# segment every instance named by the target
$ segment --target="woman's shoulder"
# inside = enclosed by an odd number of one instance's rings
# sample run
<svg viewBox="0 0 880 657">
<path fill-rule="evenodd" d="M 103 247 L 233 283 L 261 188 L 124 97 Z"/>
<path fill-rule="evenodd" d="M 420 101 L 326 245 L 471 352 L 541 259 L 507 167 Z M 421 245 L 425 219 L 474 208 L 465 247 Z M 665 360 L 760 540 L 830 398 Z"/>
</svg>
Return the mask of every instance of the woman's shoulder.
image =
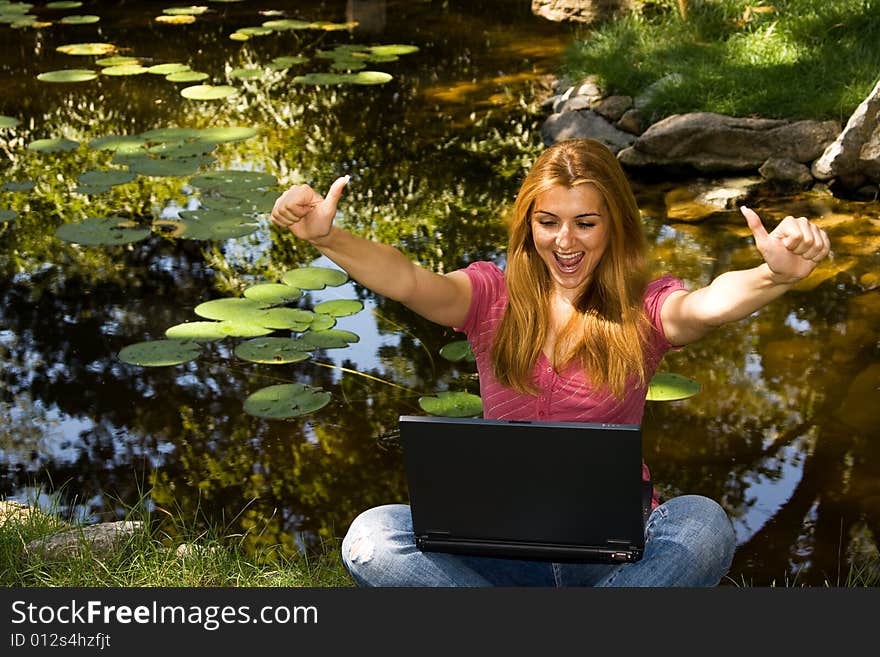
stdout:
<svg viewBox="0 0 880 657">
<path fill-rule="evenodd" d="M 681 279 L 671 274 L 664 274 L 648 282 L 645 292 L 644 297 L 647 300 L 660 294 L 673 291 L 680 289 L 685 289 L 685 285 Z"/>
</svg>

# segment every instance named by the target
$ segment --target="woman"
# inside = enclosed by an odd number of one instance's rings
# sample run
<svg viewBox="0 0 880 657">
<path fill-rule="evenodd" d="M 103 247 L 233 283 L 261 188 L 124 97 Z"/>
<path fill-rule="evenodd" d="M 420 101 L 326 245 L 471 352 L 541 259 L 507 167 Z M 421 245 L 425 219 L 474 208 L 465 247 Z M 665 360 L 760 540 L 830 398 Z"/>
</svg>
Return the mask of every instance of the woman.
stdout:
<svg viewBox="0 0 880 657">
<path fill-rule="evenodd" d="M 671 274 L 648 282 L 645 243 L 637 205 L 625 175 L 614 155 L 598 141 L 583 139 L 557 143 L 542 153 L 525 179 L 514 205 L 505 271 L 486 261 L 443 275 L 424 270 L 393 247 L 357 237 L 332 223 L 347 177 L 335 180 L 325 199 L 305 184 L 289 188 L 275 203 L 271 221 L 311 243 L 365 287 L 400 302 L 431 321 L 465 332 L 476 356 L 485 418 L 640 424 L 649 382 L 666 350 L 690 344 L 722 324 L 747 317 L 811 273 L 831 249 L 826 233 L 804 218 L 786 217 L 769 235 L 755 212 L 741 208 L 764 262 L 753 269 L 726 272 L 701 289 L 689 291 Z M 408 505 L 386 505 L 365 511 L 354 520 L 342 544 L 344 564 L 360 586 L 716 586 L 729 568 L 736 543 L 731 524 L 720 505 L 702 496 L 684 495 L 660 503 L 655 493 L 645 531 L 646 545 L 641 561 L 625 564 L 556 563 L 422 552 L 415 547 Z M 650 482 L 649 470 L 643 464 L 643 480 Z"/>
</svg>

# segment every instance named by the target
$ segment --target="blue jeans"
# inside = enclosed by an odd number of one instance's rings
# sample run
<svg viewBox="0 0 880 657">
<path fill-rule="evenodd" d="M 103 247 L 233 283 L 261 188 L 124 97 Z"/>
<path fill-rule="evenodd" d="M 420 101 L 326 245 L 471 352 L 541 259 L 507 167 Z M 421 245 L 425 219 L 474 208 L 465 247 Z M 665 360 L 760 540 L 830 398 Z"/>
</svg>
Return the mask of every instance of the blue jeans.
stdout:
<svg viewBox="0 0 880 657">
<path fill-rule="evenodd" d="M 731 522 L 721 507 L 709 498 L 693 495 L 672 498 L 652 511 L 645 528 L 646 545 L 642 559 L 635 563 L 619 564 L 555 563 L 550 562 L 461 555 L 420 551 L 415 545 L 409 505 L 391 504 L 368 509 L 354 520 L 342 543 L 343 563 L 359 586 L 382 587 L 455 587 L 526 586 L 551 587 L 586 586 L 656 587 L 667 586 L 693 587 L 717 585 L 730 567 L 735 547 L 735 538 Z"/>
</svg>

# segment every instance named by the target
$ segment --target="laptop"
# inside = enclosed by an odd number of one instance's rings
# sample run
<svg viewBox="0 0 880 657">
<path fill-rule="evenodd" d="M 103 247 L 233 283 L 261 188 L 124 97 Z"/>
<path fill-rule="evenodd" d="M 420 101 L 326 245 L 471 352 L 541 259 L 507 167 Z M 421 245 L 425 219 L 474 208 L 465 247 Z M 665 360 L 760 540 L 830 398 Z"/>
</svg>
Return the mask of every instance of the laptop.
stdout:
<svg viewBox="0 0 880 657">
<path fill-rule="evenodd" d="M 644 528 L 651 501 L 651 487 L 642 482 L 641 425 L 496 420 L 405 415 L 398 418 L 416 545 L 420 550 L 523 559 L 614 563 L 639 561 L 644 550 Z"/>
</svg>

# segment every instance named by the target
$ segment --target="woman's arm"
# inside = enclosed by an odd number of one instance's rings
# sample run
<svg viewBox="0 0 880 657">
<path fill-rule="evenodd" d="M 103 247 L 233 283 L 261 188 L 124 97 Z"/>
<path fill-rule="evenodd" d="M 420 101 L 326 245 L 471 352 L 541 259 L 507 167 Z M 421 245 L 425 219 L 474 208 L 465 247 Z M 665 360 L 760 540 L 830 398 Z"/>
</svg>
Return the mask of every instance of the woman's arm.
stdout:
<svg viewBox="0 0 880 657">
<path fill-rule="evenodd" d="M 307 185 L 297 185 L 290 188 L 277 199 L 271 214 L 272 223 L 291 231 L 295 236 L 311 243 L 359 283 L 378 294 L 399 301 L 427 319 L 445 326 L 462 326 L 470 304 L 472 290 L 469 277 L 461 271 L 443 275 L 428 271 L 409 260 L 401 251 L 388 245 L 361 238 L 333 224 L 338 203 L 349 177 L 345 176 L 335 180 L 325 199 Z"/>
<path fill-rule="evenodd" d="M 715 279 L 707 286 L 692 292 L 678 291 L 670 294 L 661 309 L 661 320 L 666 338 L 674 345 L 680 346 L 697 340 L 722 324 L 744 318 L 778 297 L 812 272 L 818 264 L 830 251 L 830 243 L 826 232 L 803 217 L 795 218 L 788 215 L 769 235 L 758 215 L 750 209 L 743 207 L 742 211 L 754 236 L 756 246 L 764 259 L 764 263 L 752 269 L 726 272 Z"/>
</svg>

